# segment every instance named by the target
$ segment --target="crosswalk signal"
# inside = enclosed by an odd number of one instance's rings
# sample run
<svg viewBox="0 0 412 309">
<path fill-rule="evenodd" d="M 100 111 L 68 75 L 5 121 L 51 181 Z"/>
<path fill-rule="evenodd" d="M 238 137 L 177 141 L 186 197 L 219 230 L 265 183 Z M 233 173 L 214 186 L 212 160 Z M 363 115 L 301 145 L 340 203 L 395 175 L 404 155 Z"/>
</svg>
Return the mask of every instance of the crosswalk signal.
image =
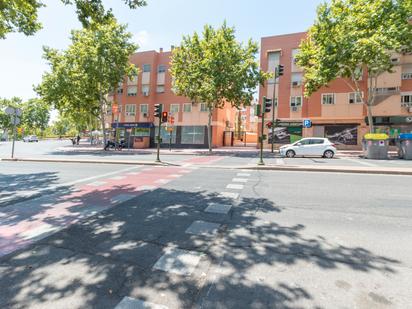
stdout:
<svg viewBox="0 0 412 309">
<path fill-rule="evenodd" d="M 264 97 L 263 98 L 263 109 L 264 113 L 269 113 L 271 111 L 272 105 L 272 100 L 268 98 Z"/>
<path fill-rule="evenodd" d="M 162 104 L 155 104 L 154 107 L 154 117 L 160 118 L 162 113 Z"/>
<path fill-rule="evenodd" d="M 278 73 L 277 71 L 278 75 L 277 73 L 278 76 L 283 76 L 284 74 L 284 65 L 278 65 L 278 71 L 277 69 Z"/>
<path fill-rule="evenodd" d="M 167 122 L 168 120 L 168 112 L 162 112 L 161 122 L 162 121 L 163 122 Z"/>
</svg>

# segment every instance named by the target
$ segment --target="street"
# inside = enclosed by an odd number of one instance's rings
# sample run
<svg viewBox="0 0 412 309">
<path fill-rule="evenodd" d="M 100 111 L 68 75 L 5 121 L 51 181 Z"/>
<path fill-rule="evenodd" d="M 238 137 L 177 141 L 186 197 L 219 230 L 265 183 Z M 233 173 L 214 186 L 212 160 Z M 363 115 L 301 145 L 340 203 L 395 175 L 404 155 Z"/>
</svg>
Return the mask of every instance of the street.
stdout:
<svg viewBox="0 0 412 309">
<path fill-rule="evenodd" d="M 393 308 L 408 308 L 412 302 L 409 284 L 412 279 L 412 215 L 411 176 L 236 170 L 192 164 L 164 167 L 62 163 L 1 162 L 2 180 L 30 185 L 26 179 L 37 179 L 42 187 L 65 183 L 65 191 L 52 193 L 45 191 L 36 198 L 24 201 L 15 200 L 0 208 L 0 290 L 0 307 L 5 308 Z M 36 175 L 42 169 L 55 180 L 40 182 L 45 175 Z M 20 175 L 10 181 L 12 174 Z"/>
</svg>

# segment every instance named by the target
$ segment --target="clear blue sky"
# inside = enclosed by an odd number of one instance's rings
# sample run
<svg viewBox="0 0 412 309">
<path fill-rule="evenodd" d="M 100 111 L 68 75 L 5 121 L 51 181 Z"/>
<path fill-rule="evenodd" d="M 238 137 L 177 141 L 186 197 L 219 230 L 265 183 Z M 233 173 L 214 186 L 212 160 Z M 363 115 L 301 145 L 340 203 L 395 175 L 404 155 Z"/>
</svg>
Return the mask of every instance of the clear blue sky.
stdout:
<svg viewBox="0 0 412 309">
<path fill-rule="evenodd" d="M 149 6 L 135 10 L 131 10 L 120 0 L 105 0 L 106 7 L 112 7 L 119 22 L 128 24 L 128 28 L 140 46 L 140 51 L 163 48 L 168 51 L 171 45 L 179 45 L 182 35 L 200 31 L 205 23 L 218 27 L 225 19 L 230 26 L 235 26 L 238 40 L 244 41 L 250 38 L 260 42 L 260 37 L 273 35 L 305 31 L 312 23 L 315 17 L 316 7 L 324 0 L 170 0 L 147 0 Z M 9 34 L 5 40 L 0 40 L 0 97 L 7 97 L 18 96 L 26 99 L 35 96 L 31 85 L 38 84 L 44 71 L 48 68 L 42 57 L 42 46 L 46 45 L 55 48 L 64 49 L 69 43 L 70 29 L 80 28 L 73 6 L 63 6 L 59 0 L 43 0 L 47 7 L 41 9 L 39 19 L 43 24 L 44 28 L 33 36 L 27 37 L 22 34 Z"/>
</svg>

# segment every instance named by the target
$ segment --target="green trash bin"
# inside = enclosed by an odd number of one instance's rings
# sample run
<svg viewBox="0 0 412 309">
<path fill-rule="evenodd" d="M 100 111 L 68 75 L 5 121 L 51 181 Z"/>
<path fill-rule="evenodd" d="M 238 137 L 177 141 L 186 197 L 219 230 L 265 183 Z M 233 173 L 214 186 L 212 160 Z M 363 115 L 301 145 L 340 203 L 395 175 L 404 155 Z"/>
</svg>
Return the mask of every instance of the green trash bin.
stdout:
<svg viewBox="0 0 412 309">
<path fill-rule="evenodd" d="M 412 160 L 412 133 L 404 133 L 399 135 L 398 142 L 398 149 L 399 157 L 403 159 L 410 160 Z"/>
<path fill-rule="evenodd" d="M 386 134 L 369 133 L 364 136 L 363 143 L 363 147 L 364 157 L 368 159 L 388 159 L 389 141 L 389 136 Z"/>
</svg>

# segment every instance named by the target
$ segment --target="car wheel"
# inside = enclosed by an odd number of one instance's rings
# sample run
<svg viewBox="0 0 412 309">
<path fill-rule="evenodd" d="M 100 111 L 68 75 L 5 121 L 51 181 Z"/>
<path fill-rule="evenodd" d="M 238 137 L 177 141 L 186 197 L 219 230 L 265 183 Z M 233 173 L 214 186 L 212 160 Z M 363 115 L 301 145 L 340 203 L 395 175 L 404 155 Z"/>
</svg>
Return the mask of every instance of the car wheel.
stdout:
<svg viewBox="0 0 412 309">
<path fill-rule="evenodd" d="M 328 159 L 332 159 L 334 156 L 334 152 L 331 150 L 326 150 L 324 153 L 323 157 Z"/>
<path fill-rule="evenodd" d="M 295 157 L 296 154 L 295 153 L 293 150 L 288 150 L 286 153 L 286 157 L 291 158 Z"/>
</svg>

